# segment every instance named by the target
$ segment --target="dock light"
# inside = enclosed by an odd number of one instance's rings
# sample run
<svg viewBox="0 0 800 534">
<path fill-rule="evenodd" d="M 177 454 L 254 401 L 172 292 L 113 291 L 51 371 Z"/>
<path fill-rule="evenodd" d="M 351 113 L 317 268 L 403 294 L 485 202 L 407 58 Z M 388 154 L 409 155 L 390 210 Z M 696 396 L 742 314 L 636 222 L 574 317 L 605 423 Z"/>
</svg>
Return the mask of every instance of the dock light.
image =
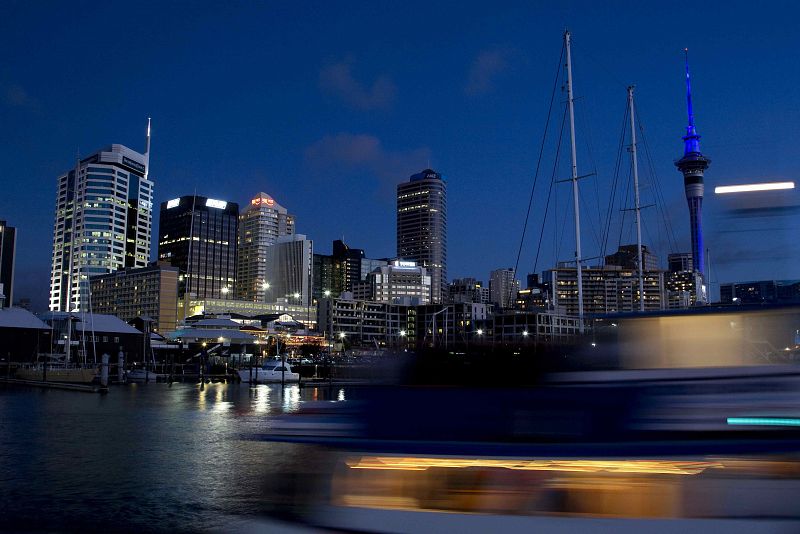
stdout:
<svg viewBox="0 0 800 534">
<path fill-rule="evenodd" d="M 596 347 L 596 342 L 591 342 L 591 346 L 594 347 Z"/>
<path fill-rule="evenodd" d="M 268 282 L 264 282 L 262 285 L 262 289 L 267 290 L 270 288 L 270 283 Z"/>
<path fill-rule="evenodd" d="M 400 330 L 399 333 L 400 336 L 402 337 L 406 336 L 406 330 Z"/>
<path fill-rule="evenodd" d="M 344 332 L 340 332 L 338 335 L 340 339 L 344 339 L 345 338 L 345 334 Z"/>
<path fill-rule="evenodd" d="M 326 297 L 330 297 L 331 293 L 331 291 L 329 290 L 325 290 L 324 292 L 324 296 Z"/>
<path fill-rule="evenodd" d="M 794 189 L 795 185 L 794 182 L 769 182 L 767 183 L 747 184 L 724 186 L 717 186 L 714 190 L 716 194 L 722 194 L 744 192 L 752 192 L 777 190 Z"/>
<path fill-rule="evenodd" d="M 221 343 L 224 341 L 224 338 L 220 336 L 218 339 L 218 342 Z"/>
<path fill-rule="evenodd" d="M 526 337 L 529 335 L 529 332 L 526 330 L 525 329 L 522 333 L 523 336 Z"/>
<path fill-rule="evenodd" d="M 202 342 L 202 347 L 206 347 L 207 343 L 206 342 Z"/>
<path fill-rule="evenodd" d="M 227 295 L 229 291 L 229 289 L 228 287 L 224 287 L 220 289 L 223 295 Z"/>
<path fill-rule="evenodd" d="M 476 332 L 479 336 L 483 335 L 483 331 L 482 329 L 478 329 Z"/>
<path fill-rule="evenodd" d="M 293 297 L 298 299 L 300 298 L 300 294 L 299 292 L 295 292 L 293 295 Z"/>
</svg>

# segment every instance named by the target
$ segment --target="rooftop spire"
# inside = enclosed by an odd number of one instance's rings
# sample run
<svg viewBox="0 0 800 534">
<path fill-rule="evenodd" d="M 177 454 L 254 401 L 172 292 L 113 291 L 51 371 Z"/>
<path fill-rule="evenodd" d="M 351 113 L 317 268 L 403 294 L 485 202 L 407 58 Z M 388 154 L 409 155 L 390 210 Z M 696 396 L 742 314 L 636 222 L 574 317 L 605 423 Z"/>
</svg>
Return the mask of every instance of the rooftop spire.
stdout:
<svg viewBox="0 0 800 534">
<path fill-rule="evenodd" d="M 149 173 L 150 148 L 151 138 L 151 119 L 152 118 L 148 117 L 147 124 L 146 138 L 145 161 L 145 175 L 144 177 L 147 181 Z"/>
<path fill-rule="evenodd" d="M 690 74 L 688 60 L 688 48 L 684 48 L 685 56 L 686 85 L 687 97 L 687 103 L 688 123 L 685 136 L 683 138 L 685 142 L 685 155 L 692 153 L 700 153 L 699 142 L 700 136 L 697 134 L 694 121 L 691 93 Z"/>
</svg>

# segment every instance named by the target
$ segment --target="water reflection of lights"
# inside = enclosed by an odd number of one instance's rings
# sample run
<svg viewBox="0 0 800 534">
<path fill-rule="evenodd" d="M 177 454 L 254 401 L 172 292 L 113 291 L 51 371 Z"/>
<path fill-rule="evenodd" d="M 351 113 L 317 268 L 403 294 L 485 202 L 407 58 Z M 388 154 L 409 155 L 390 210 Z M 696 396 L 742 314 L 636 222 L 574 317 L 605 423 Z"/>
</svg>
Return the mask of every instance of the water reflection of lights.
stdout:
<svg viewBox="0 0 800 534">
<path fill-rule="evenodd" d="M 377 457 L 366 456 L 348 459 L 345 464 L 354 469 L 422 471 L 431 468 L 504 468 L 514 470 L 541 471 L 633 473 L 695 475 L 711 468 L 723 468 L 723 464 L 718 462 L 690 461 L 652 460 L 526 460 L 441 458 L 399 457 Z"/>
<path fill-rule="evenodd" d="M 337 400 L 338 401 L 345 401 L 345 393 L 344 389 L 340 389 L 338 393 Z"/>
<path fill-rule="evenodd" d="M 251 402 L 252 409 L 256 413 L 268 413 L 270 410 L 269 401 L 271 390 L 270 386 L 260 385 L 256 387 L 250 388 Z"/>
<path fill-rule="evenodd" d="M 286 412 L 292 412 L 298 410 L 300 405 L 300 389 L 298 385 L 294 385 L 292 386 L 285 386 L 282 391 L 283 399 L 283 410 Z"/>
</svg>

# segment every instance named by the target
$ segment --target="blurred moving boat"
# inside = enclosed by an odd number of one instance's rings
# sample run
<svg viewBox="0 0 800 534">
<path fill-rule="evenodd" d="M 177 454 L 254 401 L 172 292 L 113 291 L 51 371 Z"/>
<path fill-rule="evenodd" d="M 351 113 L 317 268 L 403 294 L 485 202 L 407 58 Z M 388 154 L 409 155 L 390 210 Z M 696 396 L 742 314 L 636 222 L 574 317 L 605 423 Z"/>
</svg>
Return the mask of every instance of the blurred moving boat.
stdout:
<svg viewBox="0 0 800 534">
<path fill-rule="evenodd" d="M 285 362 L 271 360 L 266 362 L 260 367 L 247 368 L 238 370 L 239 376 L 242 382 L 253 383 L 282 383 L 299 382 L 300 376 L 298 372 L 293 372 L 290 364 Z"/>
</svg>

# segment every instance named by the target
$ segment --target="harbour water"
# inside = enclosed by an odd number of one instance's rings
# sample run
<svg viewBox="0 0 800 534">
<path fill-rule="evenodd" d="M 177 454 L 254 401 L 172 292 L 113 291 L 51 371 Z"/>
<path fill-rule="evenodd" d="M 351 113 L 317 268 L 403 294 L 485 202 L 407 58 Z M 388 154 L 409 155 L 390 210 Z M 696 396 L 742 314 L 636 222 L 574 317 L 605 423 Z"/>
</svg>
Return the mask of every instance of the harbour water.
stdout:
<svg viewBox="0 0 800 534">
<path fill-rule="evenodd" d="M 280 385 L 208 384 L 202 387 L 194 384 L 149 384 L 115 387 L 106 395 L 0 385 L 0 529 L 19 531 L 216 531 L 249 530 L 248 524 L 261 518 L 264 477 L 276 466 L 304 453 L 296 445 L 256 442 L 247 436 L 268 431 L 274 416 L 296 410 L 304 400 L 342 399 L 345 391 Z"/>
</svg>

